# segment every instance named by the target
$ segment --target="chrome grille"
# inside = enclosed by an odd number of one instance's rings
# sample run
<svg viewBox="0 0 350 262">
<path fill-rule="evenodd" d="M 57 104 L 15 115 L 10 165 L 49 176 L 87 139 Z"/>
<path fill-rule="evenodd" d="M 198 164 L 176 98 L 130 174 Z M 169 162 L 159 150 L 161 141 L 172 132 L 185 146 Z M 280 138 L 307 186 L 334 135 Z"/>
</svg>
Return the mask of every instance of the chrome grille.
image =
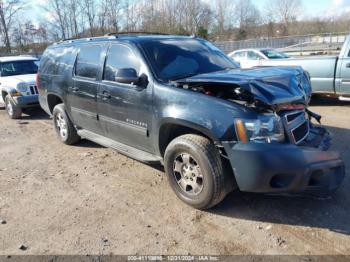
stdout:
<svg viewBox="0 0 350 262">
<path fill-rule="evenodd" d="M 309 129 L 309 123 L 305 115 L 305 111 L 298 110 L 296 111 L 290 111 L 282 113 L 282 118 L 286 133 L 288 135 L 289 139 L 292 143 L 297 144 L 301 143 L 308 135 L 310 130 Z"/>
<path fill-rule="evenodd" d="M 30 92 L 32 95 L 38 94 L 38 90 L 36 85 L 31 85 L 29 86 Z"/>
</svg>

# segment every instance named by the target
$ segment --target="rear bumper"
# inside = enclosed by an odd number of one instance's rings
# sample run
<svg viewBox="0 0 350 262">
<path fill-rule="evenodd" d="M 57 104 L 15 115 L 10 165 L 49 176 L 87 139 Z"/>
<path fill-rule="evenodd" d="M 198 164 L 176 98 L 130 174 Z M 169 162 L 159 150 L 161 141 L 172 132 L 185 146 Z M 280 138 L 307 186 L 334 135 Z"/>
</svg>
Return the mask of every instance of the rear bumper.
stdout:
<svg viewBox="0 0 350 262">
<path fill-rule="evenodd" d="M 51 116 L 52 115 L 49 108 L 47 101 L 47 97 L 45 96 L 39 95 L 39 103 L 41 107 L 47 114 Z"/>
<path fill-rule="evenodd" d="M 29 96 L 24 96 L 12 97 L 15 104 L 21 107 L 21 108 L 34 107 L 39 106 L 39 104 L 38 95 L 27 95 Z"/>
<path fill-rule="evenodd" d="M 337 189 L 341 183 L 345 175 L 345 169 L 344 164 L 340 157 L 339 153 L 330 151 L 323 151 L 308 147 L 302 147 L 290 144 L 246 143 L 228 143 L 223 144 L 233 169 L 238 186 L 241 191 L 267 193 L 296 193 L 300 192 L 323 193 Z"/>
</svg>

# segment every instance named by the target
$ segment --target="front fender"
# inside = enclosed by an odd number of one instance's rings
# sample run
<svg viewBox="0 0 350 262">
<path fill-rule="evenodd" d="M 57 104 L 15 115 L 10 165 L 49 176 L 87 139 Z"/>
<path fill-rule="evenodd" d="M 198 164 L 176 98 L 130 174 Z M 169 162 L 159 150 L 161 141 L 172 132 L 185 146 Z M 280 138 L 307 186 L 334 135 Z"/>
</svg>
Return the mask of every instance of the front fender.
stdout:
<svg viewBox="0 0 350 262">
<path fill-rule="evenodd" d="M 163 86 L 155 86 L 154 113 L 154 130 L 155 139 L 161 138 L 160 130 L 164 124 L 175 124 L 184 126 L 196 130 L 210 138 L 219 145 L 223 141 L 237 141 L 234 125 L 234 118 L 256 118 L 256 112 L 242 105 L 215 97 L 209 96 L 196 92 L 179 88 Z"/>
<path fill-rule="evenodd" d="M 204 125 L 201 125 L 197 123 L 194 123 L 190 121 L 183 119 L 169 117 L 165 117 L 167 118 L 163 118 L 159 123 L 159 126 L 158 131 L 162 130 L 162 127 L 169 124 L 183 126 L 191 129 L 196 130 L 201 133 L 210 138 L 214 142 L 219 144 L 220 140 L 218 136 L 217 138 L 217 133 L 213 132 L 213 130 Z M 159 137 L 162 134 L 158 134 Z"/>
<path fill-rule="evenodd" d="M 16 92 L 17 92 L 16 88 L 8 86 L 2 86 L 1 89 L 1 93 L 5 92 L 6 93 L 10 94 Z"/>
<path fill-rule="evenodd" d="M 12 98 L 11 94 L 15 93 L 17 92 L 16 88 L 7 86 L 2 86 L 0 90 L 1 90 L 1 97 L 3 100 L 4 103 L 5 99 L 5 98 L 7 94 L 10 94 L 11 100 Z"/>
</svg>

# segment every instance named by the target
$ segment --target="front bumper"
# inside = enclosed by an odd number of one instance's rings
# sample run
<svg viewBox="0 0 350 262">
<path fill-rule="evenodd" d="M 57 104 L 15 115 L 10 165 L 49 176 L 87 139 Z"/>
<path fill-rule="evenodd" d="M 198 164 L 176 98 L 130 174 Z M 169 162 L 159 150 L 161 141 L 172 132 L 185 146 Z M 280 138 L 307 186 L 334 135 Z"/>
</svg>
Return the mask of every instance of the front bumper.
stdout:
<svg viewBox="0 0 350 262">
<path fill-rule="evenodd" d="M 340 157 L 339 153 L 330 151 L 323 151 L 319 149 L 307 147 L 303 147 L 290 144 L 247 143 L 247 144 L 226 142 L 223 145 L 232 166 L 239 189 L 246 192 L 273 193 L 296 193 L 300 192 L 323 193 L 333 191 L 339 187 L 345 175 L 345 169 L 344 164 Z"/>
<path fill-rule="evenodd" d="M 22 96 L 12 97 L 14 103 L 22 108 L 33 107 L 39 106 L 39 100 L 38 95 L 28 95 L 26 96 Z"/>
</svg>

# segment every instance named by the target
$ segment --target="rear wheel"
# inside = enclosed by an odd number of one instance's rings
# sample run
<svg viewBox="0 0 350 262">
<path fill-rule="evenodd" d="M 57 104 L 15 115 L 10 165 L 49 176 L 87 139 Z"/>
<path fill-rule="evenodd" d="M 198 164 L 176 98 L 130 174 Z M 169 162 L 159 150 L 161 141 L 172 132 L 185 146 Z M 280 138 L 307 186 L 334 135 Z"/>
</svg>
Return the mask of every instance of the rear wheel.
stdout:
<svg viewBox="0 0 350 262">
<path fill-rule="evenodd" d="M 170 185 L 178 197 L 187 204 L 199 209 L 208 209 L 219 203 L 233 187 L 227 185 L 233 181 L 225 177 L 224 167 L 219 152 L 213 143 L 206 138 L 198 135 L 183 135 L 172 141 L 167 147 L 164 158 L 165 167 L 168 177 Z"/>
<path fill-rule="evenodd" d="M 12 119 L 19 119 L 21 117 L 22 113 L 22 108 L 14 104 L 10 96 L 8 94 L 5 98 L 5 106 L 8 116 Z"/>
<path fill-rule="evenodd" d="M 80 138 L 73 124 L 66 113 L 65 110 L 64 104 L 59 104 L 54 107 L 53 112 L 53 119 L 55 130 L 60 140 L 64 143 L 68 145 L 71 145 L 77 143 L 80 139 Z"/>
</svg>

